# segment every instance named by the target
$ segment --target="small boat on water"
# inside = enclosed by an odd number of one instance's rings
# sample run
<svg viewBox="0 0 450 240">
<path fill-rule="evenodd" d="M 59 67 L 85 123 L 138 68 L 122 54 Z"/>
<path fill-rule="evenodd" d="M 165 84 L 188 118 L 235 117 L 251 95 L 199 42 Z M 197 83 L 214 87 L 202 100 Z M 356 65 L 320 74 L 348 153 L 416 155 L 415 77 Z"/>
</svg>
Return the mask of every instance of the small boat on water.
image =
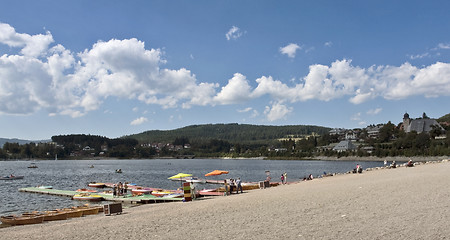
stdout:
<svg viewBox="0 0 450 240">
<path fill-rule="evenodd" d="M 77 194 L 72 197 L 73 200 L 77 200 L 94 201 L 101 201 L 105 199 L 102 196 L 94 194 L 86 193 L 79 193 L 81 194 Z"/>
<path fill-rule="evenodd" d="M 8 216 L 1 216 L 0 219 L 2 223 L 3 224 L 15 226 L 13 225 L 22 225 L 33 224 L 42 223 L 44 220 L 44 216 L 42 215 L 27 215 L 17 216 L 12 215 Z"/>
<path fill-rule="evenodd" d="M 39 186 L 36 188 L 45 189 L 51 189 L 54 187 L 52 186 Z"/>
<path fill-rule="evenodd" d="M 31 163 L 28 167 L 29 168 L 38 168 L 38 167 L 35 163 Z"/>
<path fill-rule="evenodd" d="M 11 180 L 22 179 L 25 177 L 23 176 L 17 176 L 10 174 L 12 175 L 0 177 L 0 180 Z"/>
<path fill-rule="evenodd" d="M 122 173 L 122 170 L 120 169 L 116 169 L 115 172 L 118 173 Z"/>
<path fill-rule="evenodd" d="M 88 184 L 89 187 L 102 188 L 106 187 L 105 183 L 102 183 L 92 182 Z"/>
</svg>

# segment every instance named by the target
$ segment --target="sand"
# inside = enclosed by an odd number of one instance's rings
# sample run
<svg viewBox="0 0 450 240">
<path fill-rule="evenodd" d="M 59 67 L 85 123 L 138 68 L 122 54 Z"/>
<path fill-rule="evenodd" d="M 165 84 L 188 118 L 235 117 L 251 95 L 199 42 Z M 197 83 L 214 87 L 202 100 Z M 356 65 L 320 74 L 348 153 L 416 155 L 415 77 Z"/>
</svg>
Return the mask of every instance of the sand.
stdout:
<svg viewBox="0 0 450 240">
<path fill-rule="evenodd" d="M 329 177 L 266 189 L 250 191 L 246 193 L 185 203 L 180 202 L 148 205 L 125 209 L 123 214 L 110 216 L 99 215 L 34 225 L 0 228 L 0 239 L 450 239 L 450 223 L 450 162 L 421 165 L 414 167 L 368 171 L 358 174 L 348 174 Z"/>
</svg>

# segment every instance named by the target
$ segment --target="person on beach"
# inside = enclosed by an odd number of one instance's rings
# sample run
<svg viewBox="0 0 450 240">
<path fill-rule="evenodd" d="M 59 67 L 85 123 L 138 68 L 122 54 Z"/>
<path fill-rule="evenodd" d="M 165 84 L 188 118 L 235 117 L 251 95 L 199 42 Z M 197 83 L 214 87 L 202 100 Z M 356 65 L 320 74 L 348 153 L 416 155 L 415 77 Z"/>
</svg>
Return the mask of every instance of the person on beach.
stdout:
<svg viewBox="0 0 450 240">
<path fill-rule="evenodd" d="M 283 173 L 284 177 L 284 184 L 287 184 L 287 173 L 285 172 Z"/>
<path fill-rule="evenodd" d="M 114 183 L 113 188 L 113 198 L 115 198 L 117 194 L 117 187 Z"/>
<path fill-rule="evenodd" d="M 229 188 L 230 186 L 230 192 L 229 190 L 230 195 L 231 195 L 235 186 L 235 183 L 234 179 L 230 179 L 230 184 Z"/>
<path fill-rule="evenodd" d="M 284 184 L 284 174 L 281 174 L 281 179 L 280 177 L 281 181 L 281 184 Z"/>
<path fill-rule="evenodd" d="M 227 196 L 228 194 L 228 185 L 227 180 L 224 180 L 224 184 L 225 194 L 223 195 Z"/>
<path fill-rule="evenodd" d="M 128 182 L 125 182 L 124 185 L 124 189 L 123 192 L 125 196 L 127 193 L 128 186 Z"/>
<path fill-rule="evenodd" d="M 236 193 L 237 195 L 240 189 L 241 193 L 243 193 L 243 192 L 240 178 L 239 177 L 236 181 L 237 188 L 236 189 Z"/>
</svg>

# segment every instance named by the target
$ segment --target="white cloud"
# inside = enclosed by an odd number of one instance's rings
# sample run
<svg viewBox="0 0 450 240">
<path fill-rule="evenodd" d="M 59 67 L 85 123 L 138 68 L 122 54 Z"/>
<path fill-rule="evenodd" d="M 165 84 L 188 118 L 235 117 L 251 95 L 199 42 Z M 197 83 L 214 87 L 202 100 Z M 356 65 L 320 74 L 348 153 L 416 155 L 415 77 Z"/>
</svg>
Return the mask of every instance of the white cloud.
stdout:
<svg viewBox="0 0 450 240">
<path fill-rule="evenodd" d="M 239 38 L 243 35 L 243 33 L 240 29 L 239 27 L 233 26 L 232 26 L 226 34 L 225 33 L 226 38 L 228 41 L 233 39 L 234 40 L 238 39 Z"/>
<path fill-rule="evenodd" d="M 290 58 L 295 58 L 296 52 L 296 51 L 301 49 L 302 48 L 298 45 L 293 43 L 290 43 L 284 47 L 280 47 L 280 51 L 281 53 L 286 55 Z"/>
<path fill-rule="evenodd" d="M 165 63 L 162 51 L 158 49 L 146 49 L 144 42 L 134 39 L 99 41 L 90 48 L 78 53 L 74 53 L 58 44 L 54 44 L 51 33 L 32 35 L 17 33 L 14 28 L 7 24 L 0 23 L 0 44 L 9 46 L 14 53 L 0 55 L 0 114 L 15 114 L 26 115 L 44 109 L 52 116 L 59 114 L 77 117 L 84 116 L 87 112 L 99 109 L 106 99 L 113 98 L 136 100 L 149 104 L 157 104 L 164 108 L 173 108 L 177 107 L 188 108 L 195 105 L 203 106 L 221 104 L 241 104 L 257 98 L 267 97 L 275 103 L 266 109 L 265 114 L 272 121 L 282 118 L 292 110 L 285 104 L 311 100 L 329 101 L 344 97 L 354 104 L 359 104 L 377 98 L 392 100 L 404 99 L 413 96 L 437 97 L 442 96 L 450 96 L 450 63 L 437 62 L 428 66 L 418 67 L 405 63 L 399 66 L 373 66 L 366 68 L 353 65 L 350 59 L 337 60 L 328 65 L 317 64 L 309 66 L 309 73 L 298 82 L 288 80 L 288 84 L 271 76 L 262 76 L 254 80 L 255 87 L 251 86 L 250 81 L 242 73 L 235 73 L 225 86 L 220 87 L 219 83 L 198 82 L 196 76 L 188 68 L 168 69 L 163 67 Z M 299 47 L 298 45 L 282 54 L 295 54 Z M 446 49 L 449 45 L 441 44 L 441 49 Z"/>
<path fill-rule="evenodd" d="M 450 44 L 446 43 L 439 43 L 438 46 L 438 48 L 443 49 L 450 49 Z"/>
<path fill-rule="evenodd" d="M 266 116 L 268 120 L 272 122 L 277 120 L 284 119 L 287 115 L 293 111 L 293 109 L 288 107 L 280 102 L 274 102 L 271 107 L 267 106 L 266 107 L 264 113 Z"/>
<path fill-rule="evenodd" d="M 215 101 L 221 104 L 230 104 L 241 103 L 246 101 L 250 99 L 251 88 L 248 83 L 248 82 L 245 76 L 239 73 L 235 73 L 232 79 L 229 80 L 227 85 L 223 87 L 219 93 L 214 98 Z"/>
<path fill-rule="evenodd" d="M 21 52 L 24 56 L 33 57 L 37 57 L 46 52 L 49 46 L 53 41 L 53 38 L 50 32 L 47 32 L 46 35 L 38 34 L 33 36 L 26 34 L 17 33 L 14 28 L 9 25 L 10 24 L 0 23 L 0 42 L 7 45 L 11 47 L 22 47 Z"/>
<path fill-rule="evenodd" d="M 19 51 L 15 54 L 0 56 L 0 113 L 15 114 L 27 114 L 32 113 L 42 108 L 47 108 L 51 115 L 57 113 L 74 117 L 82 116 L 89 111 L 97 110 L 104 100 L 111 97 L 130 99 L 136 99 L 149 104 L 159 104 L 164 108 L 181 106 L 187 108 L 193 105 L 206 105 L 211 103 L 218 85 L 211 83 L 198 83 L 196 77 L 188 70 L 183 68 L 176 70 L 160 68 L 165 62 L 159 49 L 145 49 L 144 42 L 134 39 L 117 40 L 113 39 L 106 42 L 99 41 L 90 48 L 76 55 L 60 45 L 49 48 L 49 44 L 54 41 L 51 34 L 30 36 L 26 34 L 18 34 L 9 24 L 0 24 L 0 44 L 5 44 Z"/>
<path fill-rule="evenodd" d="M 144 117 L 139 117 L 141 118 L 138 118 L 134 120 L 129 124 L 131 125 L 140 125 L 148 121 L 148 119 Z"/>
<path fill-rule="evenodd" d="M 327 42 L 326 43 L 325 41 L 324 46 L 329 47 L 330 47 L 334 44 L 330 41 Z"/>
<path fill-rule="evenodd" d="M 377 108 L 375 109 L 371 109 L 367 111 L 367 114 L 370 115 L 375 115 L 379 114 L 382 110 L 382 108 Z"/>
<path fill-rule="evenodd" d="M 252 107 L 248 107 L 244 109 L 238 109 L 237 111 L 240 113 L 244 113 L 248 112 L 252 110 Z"/>
</svg>

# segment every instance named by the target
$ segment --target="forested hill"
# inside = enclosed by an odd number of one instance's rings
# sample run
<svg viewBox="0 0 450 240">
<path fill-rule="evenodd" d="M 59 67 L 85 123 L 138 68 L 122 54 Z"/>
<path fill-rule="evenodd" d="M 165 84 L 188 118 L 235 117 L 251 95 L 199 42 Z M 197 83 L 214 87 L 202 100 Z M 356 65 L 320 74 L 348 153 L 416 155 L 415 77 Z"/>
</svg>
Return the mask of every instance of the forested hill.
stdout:
<svg viewBox="0 0 450 240">
<path fill-rule="evenodd" d="M 126 138 L 132 138 L 137 140 L 140 142 L 172 142 L 177 138 L 187 138 L 192 141 L 199 141 L 213 139 L 225 140 L 231 143 L 266 143 L 280 138 L 293 137 L 297 137 L 307 135 L 314 133 L 321 135 L 327 133 L 331 129 L 325 127 L 301 125 L 274 126 L 239 124 L 217 124 L 195 125 L 185 127 L 173 130 L 165 130 L 167 131 L 157 130 L 147 131 L 142 133 L 126 136 Z"/>
</svg>

